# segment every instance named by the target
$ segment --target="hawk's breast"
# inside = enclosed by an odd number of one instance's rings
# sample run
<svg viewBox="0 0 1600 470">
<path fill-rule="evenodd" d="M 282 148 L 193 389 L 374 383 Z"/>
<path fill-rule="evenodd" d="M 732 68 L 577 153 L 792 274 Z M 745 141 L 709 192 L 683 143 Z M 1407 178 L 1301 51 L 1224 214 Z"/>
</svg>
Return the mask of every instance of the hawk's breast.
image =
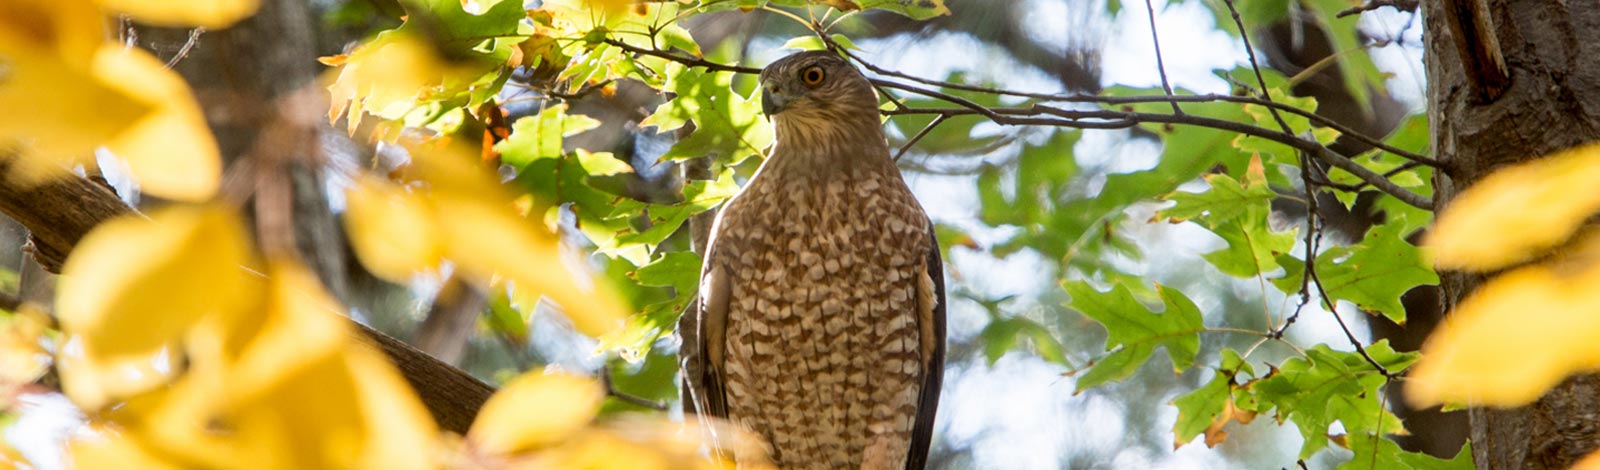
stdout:
<svg viewBox="0 0 1600 470">
<path fill-rule="evenodd" d="M 815 175 L 757 178 L 721 213 L 711 262 L 723 267 L 730 279 L 726 339 L 725 380 L 728 417 L 766 437 L 777 451 L 778 464 L 785 469 L 857 469 L 864 460 L 887 460 L 887 467 L 903 467 L 915 418 L 922 377 L 920 335 L 917 322 L 917 284 L 931 241 L 925 214 L 897 173 L 842 168 L 825 179 Z"/>
</svg>

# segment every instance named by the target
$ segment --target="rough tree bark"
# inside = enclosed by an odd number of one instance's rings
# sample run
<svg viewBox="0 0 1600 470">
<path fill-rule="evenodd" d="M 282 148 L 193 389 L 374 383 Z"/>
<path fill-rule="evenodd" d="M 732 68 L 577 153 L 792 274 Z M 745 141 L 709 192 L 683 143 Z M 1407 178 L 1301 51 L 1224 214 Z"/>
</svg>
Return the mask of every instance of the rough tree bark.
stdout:
<svg viewBox="0 0 1600 470">
<path fill-rule="evenodd" d="M 1429 84 L 1429 107 L 1435 156 L 1456 166 L 1456 171 L 1436 177 L 1438 199 L 1446 205 L 1451 198 L 1497 168 L 1600 139 L 1600 9 L 1561 0 L 1433 0 L 1423 2 L 1426 25 L 1426 61 Z M 1470 410 L 1474 459 L 1479 469 L 1567 469 L 1579 458 L 1600 447 L 1600 375 L 1569 379 L 1529 406 L 1513 409 L 1476 409 Z M 1443 301 L 1451 307 L 1481 283 L 1482 277 L 1442 272 Z"/>
</svg>

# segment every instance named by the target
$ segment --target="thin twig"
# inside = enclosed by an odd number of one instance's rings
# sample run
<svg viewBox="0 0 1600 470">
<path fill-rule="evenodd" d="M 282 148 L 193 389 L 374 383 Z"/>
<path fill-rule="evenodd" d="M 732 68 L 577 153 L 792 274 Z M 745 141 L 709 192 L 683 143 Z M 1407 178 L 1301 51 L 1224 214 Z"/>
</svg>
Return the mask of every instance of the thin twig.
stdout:
<svg viewBox="0 0 1600 470">
<path fill-rule="evenodd" d="M 924 137 L 938 125 L 950 116 L 944 115 L 938 115 L 935 119 L 907 141 L 897 152 L 892 159 L 897 162 L 912 146 Z"/>
<path fill-rule="evenodd" d="M 1170 98 L 1175 95 L 1170 83 L 1164 64 L 1164 59 L 1160 44 L 1153 5 L 1153 0 L 1145 0 L 1147 8 L 1151 37 L 1154 48 L 1158 70 L 1162 86 L 1166 96 Z M 1179 115 L 1184 114 L 1177 101 L 1169 101 L 1174 114 Z"/>
<path fill-rule="evenodd" d="M 1361 5 L 1349 8 L 1336 13 L 1336 18 L 1341 18 L 1362 13 L 1384 7 L 1392 7 L 1399 11 L 1409 11 L 1413 12 L 1417 10 L 1420 2 L 1417 0 L 1371 0 Z"/>
<path fill-rule="evenodd" d="M 177 52 L 165 65 L 165 69 L 172 69 L 188 55 L 197 44 L 200 37 L 205 31 L 201 26 L 191 29 L 185 42 Z"/>
<path fill-rule="evenodd" d="M 1431 210 L 1433 201 L 1403 188 L 1316 142 L 1285 132 L 1273 131 L 1252 125 L 1208 117 L 1107 110 L 1069 110 L 1036 104 L 1026 108 L 989 108 L 967 99 L 913 85 L 878 79 L 873 79 L 872 84 L 885 88 L 896 89 L 956 104 L 963 108 L 914 109 L 910 107 L 880 111 L 886 115 L 917 114 L 979 114 L 1001 125 L 1042 125 L 1088 129 L 1122 129 L 1146 122 L 1192 125 L 1230 131 L 1279 142 L 1309 153 L 1353 174 L 1375 187 L 1410 205 Z M 759 74 L 760 69 L 722 64 L 695 57 L 686 57 L 668 52 L 635 47 L 619 41 L 607 39 L 606 43 L 631 52 L 658 57 L 710 70 L 752 74 Z M 1161 101 L 1183 97 L 1162 97 L 1151 101 Z M 1269 101 L 1263 101 L 1264 105 L 1279 109 Z M 1059 116 L 1065 119 L 1036 116 Z M 869 70 L 881 70 L 872 65 Z"/>
<path fill-rule="evenodd" d="M 609 396 L 627 403 L 663 412 L 668 411 L 668 406 L 667 404 L 623 392 L 617 389 L 612 378 L 611 370 L 609 366 L 603 366 L 601 369 L 600 378 Z"/>
<path fill-rule="evenodd" d="M 882 68 L 864 60 L 841 47 L 840 51 L 873 73 L 946 89 L 1034 99 L 1047 102 L 1092 103 L 1107 105 L 1171 102 L 1186 103 L 1223 102 L 1262 106 L 1306 118 L 1317 126 L 1330 128 L 1357 141 L 1408 160 L 1434 167 L 1449 170 L 1449 166 L 1444 162 L 1390 145 L 1347 126 L 1309 111 L 1284 104 L 1253 97 L 1221 94 L 1158 96 L 1106 96 L 1083 94 L 1054 94 L 1016 91 L 933 80 Z M 750 74 L 759 74 L 761 69 L 716 63 L 700 58 L 684 56 L 663 51 L 640 48 L 613 40 L 607 40 L 607 43 L 631 52 L 667 59 L 687 65 L 701 67 L 711 70 Z M 892 88 L 944 100 L 947 94 L 934 95 L 930 90 L 880 79 L 871 79 L 872 84 L 880 88 Z M 899 108 L 902 104 L 890 95 L 883 93 Z"/>
</svg>

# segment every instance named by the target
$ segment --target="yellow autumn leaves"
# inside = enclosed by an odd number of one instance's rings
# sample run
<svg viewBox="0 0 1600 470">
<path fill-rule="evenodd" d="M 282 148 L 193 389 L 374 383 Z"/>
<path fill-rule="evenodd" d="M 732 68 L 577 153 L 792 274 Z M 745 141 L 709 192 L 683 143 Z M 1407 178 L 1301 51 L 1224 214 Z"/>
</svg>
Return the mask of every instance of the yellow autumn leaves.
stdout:
<svg viewBox="0 0 1600 470">
<path fill-rule="evenodd" d="M 182 79 L 151 54 L 108 40 L 106 18 L 120 13 L 141 21 L 172 26 L 224 27 L 254 12 L 255 0 L 72 0 L 68 1 L 14 0 L 0 3 L 0 63 L 6 64 L 0 76 L 0 109 L 11 110 L 0 116 L 0 158 L 10 162 L 6 177 L 20 183 L 32 184 L 69 174 L 76 165 L 94 162 L 96 149 L 103 148 L 126 161 L 146 192 L 165 198 L 192 201 L 208 199 L 217 189 L 220 166 L 216 146 L 199 108 Z"/>
<path fill-rule="evenodd" d="M 584 269 L 562 269 L 560 242 L 553 234 L 530 227 L 528 220 L 512 211 L 514 200 L 469 154 L 443 149 L 417 146 L 402 185 L 373 175 L 363 176 L 347 194 L 348 208 L 345 224 L 359 258 L 374 274 L 402 283 L 418 273 L 435 271 L 443 260 L 450 259 L 458 270 L 486 285 L 502 279 L 511 281 L 514 289 L 526 301 L 535 301 L 541 295 L 558 303 L 581 332 L 598 337 L 620 327 L 628 311 L 607 284 L 589 276 Z"/>
<path fill-rule="evenodd" d="M 1527 405 L 1570 375 L 1600 370 L 1600 267 L 1600 233 L 1584 225 L 1600 208 L 1600 146 L 1588 146 L 1502 170 L 1485 178 L 1453 201 L 1441 215 L 1426 241 L 1438 267 L 1492 275 L 1481 287 L 1459 302 L 1423 349 L 1423 358 L 1411 373 L 1406 390 L 1409 400 L 1422 405 L 1444 403 L 1503 406 Z"/>
</svg>

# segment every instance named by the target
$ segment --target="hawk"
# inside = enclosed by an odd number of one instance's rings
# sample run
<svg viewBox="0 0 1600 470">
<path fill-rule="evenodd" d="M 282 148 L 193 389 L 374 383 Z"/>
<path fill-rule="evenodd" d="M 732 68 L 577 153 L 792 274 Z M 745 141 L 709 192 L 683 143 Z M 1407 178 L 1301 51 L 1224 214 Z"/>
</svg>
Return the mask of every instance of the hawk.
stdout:
<svg viewBox="0 0 1600 470">
<path fill-rule="evenodd" d="M 714 222 L 701 277 L 699 303 L 682 321 L 685 405 L 692 412 L 725 418 L 759 434 L 773 446 L 773 458 L 781 469 L 922 469 L 926 463 L 942 376 L 945 330 L 942 264 L 932 225 L 892 160 L 879 115 L 877 94 L 868 80 L 844 59 L 829 51 L 792 54 L 767 66 L 760 75 L 763 111 L 774 123 L 777 139 L 770 155 L 740 193 L 727 203 Z"/>
</svg>

